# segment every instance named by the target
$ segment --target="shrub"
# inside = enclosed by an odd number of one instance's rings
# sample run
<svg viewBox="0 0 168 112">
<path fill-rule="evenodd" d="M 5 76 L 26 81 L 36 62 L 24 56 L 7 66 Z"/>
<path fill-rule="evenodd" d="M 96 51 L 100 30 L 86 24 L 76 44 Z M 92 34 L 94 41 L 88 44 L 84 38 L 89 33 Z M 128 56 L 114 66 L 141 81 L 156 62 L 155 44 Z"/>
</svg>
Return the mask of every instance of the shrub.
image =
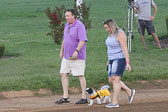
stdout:
<svg viewBox="0 0 168 112">
<path fill-rule="evenodd" d="M 60 44 L 62 40 L 63 33 L 64 27 L 64 23 L 65 19 L 64 14 L 66 9 L 65 8 L 63 4 L 61 7 L 57 7 L 56 5 L 56 9 L 53 11 L 52 12 L 50 8 L 47 8 L 46 11 L 46 15 L 48 16 L 49 20 L 49 28 L 52 30 L 49 32 L 47 32 L 47 35 L 49 35 L 53 38 L 54 42 L 58 45 L 60 45 Z"/>
<path fill-rule="evenodd" d="M 0 57 L 3 55 L 4 51 L 5 48 L 3 44 L 0 44 Z"/>
<path fill-rule="evenodd" d="M 166 20 L 167 30 L 167 36 L 168 34 L 168 16 L 166 16 Z"/>
</svg>

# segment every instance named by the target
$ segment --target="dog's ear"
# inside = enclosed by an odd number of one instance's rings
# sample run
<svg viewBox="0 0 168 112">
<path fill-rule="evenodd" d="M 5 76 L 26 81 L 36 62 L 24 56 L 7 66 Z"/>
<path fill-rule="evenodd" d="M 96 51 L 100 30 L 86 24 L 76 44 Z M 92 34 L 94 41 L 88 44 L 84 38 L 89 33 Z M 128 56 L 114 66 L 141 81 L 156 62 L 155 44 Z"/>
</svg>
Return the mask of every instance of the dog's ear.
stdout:
<svg viewBox="0 0 168 112">
<path fill-rule="evenodd" d="M 85 91 L 88 91 L 89 89 L 90 88 L 86 88 Z"/>
<path fill-rule="evenodd" d="M 86 93 L 87 95 L 88 93 L 89 88 L 87 88 L 85 89 Z"/>
<path fill-rule="evenodd" d="M 86 88 L 85 90 L 88 95 L 89 93 L 90 88 Z"/>
<path fill-rule="evenodd" d="M 86 90 L 85 90 L 88 94 L 92 94 L 93 93 L 93 89 L 91 88 L 86 88 Z"/>
</svg>

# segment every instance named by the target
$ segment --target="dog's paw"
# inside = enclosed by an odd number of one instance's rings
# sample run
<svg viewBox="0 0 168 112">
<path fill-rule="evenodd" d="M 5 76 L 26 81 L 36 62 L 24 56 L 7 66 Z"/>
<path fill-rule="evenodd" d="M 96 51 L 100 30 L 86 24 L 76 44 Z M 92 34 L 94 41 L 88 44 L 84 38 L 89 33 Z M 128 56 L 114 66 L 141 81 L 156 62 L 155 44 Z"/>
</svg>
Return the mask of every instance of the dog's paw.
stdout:
<svg viewBox="0 0 168 112">
<path fill-rule="evenodd" d="M 97 104 L 103 104 L 101 102 L 97 102 Z"/>
<path fill-rule="evenodd" d="M 92 106 L 94 104 L 88 104 L 88 106 Z"/>
<path fill-rule="evenodd" d="M 101 102 L 104 104 L 106 104 L 106 101 Z"/>
</svg>

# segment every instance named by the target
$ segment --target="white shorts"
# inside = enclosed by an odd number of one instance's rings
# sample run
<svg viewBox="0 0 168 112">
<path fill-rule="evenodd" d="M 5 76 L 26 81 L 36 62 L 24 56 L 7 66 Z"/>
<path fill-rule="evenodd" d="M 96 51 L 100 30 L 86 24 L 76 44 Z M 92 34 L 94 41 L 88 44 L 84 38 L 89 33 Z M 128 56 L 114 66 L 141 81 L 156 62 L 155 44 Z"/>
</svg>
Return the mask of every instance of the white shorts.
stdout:
<svg viewBox="0 0 168 112">
<path fill-rule="evenodd" d="M 61 64 L 60 73 L 72 73 L 73 76 L 83 76 L 84 75 L 85 67 L 85 60 L 68 60 L 64 58 L 63 57 Z"/>
</svg>

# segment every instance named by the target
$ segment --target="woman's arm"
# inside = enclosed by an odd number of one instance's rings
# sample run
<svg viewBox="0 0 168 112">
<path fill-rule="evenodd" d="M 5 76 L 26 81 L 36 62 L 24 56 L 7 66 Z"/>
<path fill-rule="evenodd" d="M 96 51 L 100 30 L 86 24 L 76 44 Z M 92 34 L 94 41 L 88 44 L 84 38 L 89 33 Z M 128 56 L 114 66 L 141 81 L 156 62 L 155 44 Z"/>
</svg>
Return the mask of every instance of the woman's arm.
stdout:
<svg viewBox="0 0 168 112">
<path fill-rule="evenodd" d="M 127 40 L 126 36 L 124 32 L 120 32 L 117 37 L 117 39 L 121 46 L 121 48 L 126 60 L 126 68 L 128 72 L 132 70 L 131 69 L 129 57 L 127 45 Z"/>
</svg>

